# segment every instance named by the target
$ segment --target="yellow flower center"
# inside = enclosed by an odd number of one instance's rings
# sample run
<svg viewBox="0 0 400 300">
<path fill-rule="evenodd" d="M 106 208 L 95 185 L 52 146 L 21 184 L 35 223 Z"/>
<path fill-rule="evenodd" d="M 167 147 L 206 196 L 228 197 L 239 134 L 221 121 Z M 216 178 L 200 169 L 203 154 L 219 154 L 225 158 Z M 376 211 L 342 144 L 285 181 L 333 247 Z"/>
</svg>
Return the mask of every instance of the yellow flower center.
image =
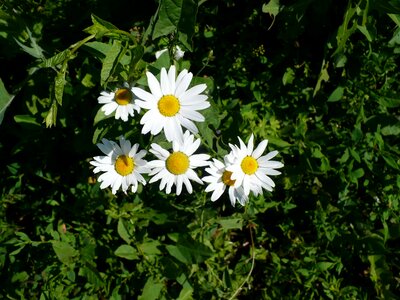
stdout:
<svg viewBox="0 0 400 300">
<path fill-rule="evenodd" d="M 167 158 L 166 163 L 166 167 L 169 172 L 175 175 L 180 175 L 185 173 L 189 167 L 189 157 L 185 154 L 183 152 L 177 151 L 179 152 L 174 152 Z"/>
<path fill-rule="evenodd" d="M 242 161 L 241 163 L 241 167 L 244 173 L 248 175 L 252 175 L 253 174 L 257 171 L 258 167 L 258 163 L 256 159 L 250 156 L 246 156 Z"/>
<path fill-rule="evenodd" d="M 118 89 L 115 93 L 115 101 L 120 105 L 126 105 L 130 103 L 131 103 L 132 97 L 132 93 L 129 89 L 125 88 L 120 88 L 122 89 Z"/>
<path fill-rule="evenodd" d="M 176 115 L 179 112 L 180 108 L 180 103 L 178 99 L 175 96 L 171 95 L 164 95 L 158 102 L 158 108 L 160 113 L 164 116 L 168 117 L 172 117 Z"/>
<path fill-rule="evenodd" d="M 128 156 L 124 155 L 120 155 L 116 160 L 115 164 L 115 168 L 116 172 L 122 176 L 126 176 L 132 173 L 134 169 L 135 165 L 134 163 L 134 159 Z"/>
<path fill-rule="evenodd" d="M 235 182 L 236 181 L 231 179 L 232 172 L 228 171 L 224 171 L 222 175 L 222 181 L 225 185 L 232 186 L 234 185 Z"/>
</svg>

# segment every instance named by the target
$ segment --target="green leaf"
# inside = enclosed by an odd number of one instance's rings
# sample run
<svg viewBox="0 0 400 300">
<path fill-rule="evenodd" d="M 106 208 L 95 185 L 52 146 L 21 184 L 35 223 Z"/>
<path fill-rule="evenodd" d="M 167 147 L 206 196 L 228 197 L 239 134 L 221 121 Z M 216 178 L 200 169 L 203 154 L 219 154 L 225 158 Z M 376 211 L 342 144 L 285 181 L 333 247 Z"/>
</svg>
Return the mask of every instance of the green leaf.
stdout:
<svg viewBox="0 0 400 300">
<path fill-rule="evenodd" d="M 262 12 L 264 13 L 268 13 L 273 19 L 273 21 L 269 28 L 270 29 L 274 23 L 275 19 L 275 18 L 279 13 L 283 7 L 283 6 L 280 5 L 280 1 L 278 0 L 270 0 L 268 4 L 263 4 L 262 8 Z"/>
<path fill-rule="evenodd" d="M 162 283 L 156 280 L 152 277 L 149 277 L 144 287 L 143 286 L 143 290 L 142 294 L 137 298 L 140 300 L 153 300 L 160 299 L 160 296 L 162 289 L 164 286 Z"/>
<path fill-rule="evenodd" d="M 55 101 L 54 100 L 45 118 L 46 127 L 48 128 L 56 125 L 57 109 L 57 105 Z"/>
<path fill-rule="evenodd" d="M 129 245 L 122 245 L 120 246 L 119 246 L 115 252 L 114 252 L 116 256 L 127 259 L 128 260 L 134 260 L 139 259 L 136 249 Z"/>
<path fill-rule="evenodd" d="M 23 271 L 24 272 L 20 272 L 13 274 L 13 275 L 11 279 L 12 284 L 13 283 L 18 281 L 21 282 L 26 282 L 29 278 L 29 276 L 27 272 Z"/>
<path fill-rule="evenodd" d="M 287 68 L 286 71 L 283 76 L 282 81 L 283 85 L 292 84 L 292 83 L 295 78 L 295 73 L 292 68 Z"/>
<path fill-rule="evenodd" d="M 208 258 L 212 256 L 213 252 L 206 246 L 188 237 L 184 238 L 183 236 L 179 236 L 178 240 L 177 245 L 167 245 L 166 248 L 170 255 L 174 257 L 181 262 L 187 264 L 197 264 L 202 262 Z"/>
<path fill-rule="evenodd" d="M 53 241 L 52 243 L 53 249 L 55 252 L 59 260 L 63 263 L 68 265 L 69 264 L 73 263 L 78 255 L 78 251 L 74 249 L 71 245 L 65 242 L 61 241 Z"/>
<path fill-rule="evenodd" d="M 364 24 L 363 26 L 357 25 L 358 30 L 366 37 L 369 42 L 372 42 L 373 38 L 368 30 Z"/>
<path fill-rule="evenodd" d="M 159 241 L 155 240 L 151 241 L 148 241 L 144 243 L 143 243 L 138 246 L 143 254 L 146 255 L 159 255 L 163 253 L 157 248 L 157 247 L 161 245 L 161 244 Z"/>
<path fill-rule="evenodd" d="M 96 37 L 96 39 L 100 39 L 103 35 L 113 30 L 118 30 L 118 28 L 109 22 L 102 19 L 93 14 L 92 13 L 91 17 L 93 24 L 93 25 L 85 29 L 84 31 L 90 34 L 94 34 Z"/>
<path fill-rule="evenodd" d="M 385 151 L 385 152 L 382 153 L 382 156 L 386 163 L 391 167 L 397 170 L 399 170 L 400 169 L 398 163 L 397 163 L 395 158 L 392 155 Z"/>
<path fill-rule="evenodd" d="M 318 80 L 314 89 L 313 96 L 314 97 L 320 89 L 321 87 L 322 81 L 328 82 L 330 77 L 328 71 L 329 62 L 325 62 L 325 59 L 322 64 L 321 72 L 320 72 Z"/>
<path fill-rule="evenodd" d="M 40 68 L 47 68 L 54 67 L 62 63 L 67 60 L 69 60 L 71 55 L 71 51 L 68 49 L 58 53 L 50 58 L 46 59 L 45 59 L 37 66 Z"/>
<path fill-rule="evenodd" d="M 179 300 L 183 300 L 192 299 L 194 298 L 192 297 L 194 289 L 190 286 L 184 286 L 180 292 L 180 293 L 177 299 Z"/>
<path fill-rule="evenodd" d="M 166 36 L 176 31 L 179 33 L 179 40 L 189 49 L 191 49 L 191 40 L 194 33 L 194 29 L 198 6 L 197 1 L 193 0 L 161 0 L 158 18 L 154 26 L 152 37 L 154 39 L 164 36 Z"/>
<path fill-rule="evenodd" d="M 387 126 L 383 127 L 381 131 L 382 135 L 386 136 L 390 135 L 394 135 L 396 136 L 400 135 L 400 126 L 394 125 L 392 126 Z"/>
<path fill-rule="evenodd" d="M 335 263 L 329 262 L 318 262 L 316 265 L 317 269 L 323 272 L 327 271 L 327 270 L 331 269 L 334 264 Z"/>
<path fill-rule="evenodd" d="M 40 126 L 40 125 L 33 116 L 29 115 L 16 115 L 14 116 L 14 120 L 16 123 L 23 124 L 28 124 L 33 125 Z"/>
<path fill-rule="evenodd" d="M 67 63 L 65 62 L 63 67 L 57 74 L 54 81 L 55 87 L 55 98 L 57 102 L 60 106 L 62 105 L 62 101 L 65 83 L 66 83 L 65 79 L 67 66 Z"/>
<path fill-rule="evenodd" d="M 29 28 L 27 26 L 26 29 L 30 43 L 30 47 L 27 46 L 22 43 L 15 38 L 14 39 L 16 43 L 20 46 L 23 51 L 36 58 L 40 59 L 44 59 L 43 51 L 45 51 L 37 44 L 36 40 L 37 39 L 33 37 L 31 32 Z"/>
<path fill-rule="evenodd" d="M 121 50 L 121 46 L 118 42 L 114 41 L 112 46 L 106 54 L 106 56 L 103 62 L 103 63 L 101 71 L 101 85 L 102 85 L 106 82 L 109 77 L 114 66 L 114 64 Z"/>
<path fill-rule="evenodd" d="M 0 79 L 0 125 L 2 122 L 4 117 L 5 111 L 7 108 L 11 103 L 14 97 L 8 93 L 1 78 Z"/>
<path fill-rule="evenodd" d="M 344 88 L 340 86 L 334 90 L 328 98 L 327 102 L 334 102 L 338 101 L 343 98 Z"/>
<path fill-rule="evenodd" d="M 243 218 L 228 218 L 226 219 L 218 219 L 217 222 L 218 223 L 221 225 L 222 229 L 226 230 L 235 229 L 241 229 L 243 226 Z"/>
<path fill-rule="evenodd" d="M 350 181 L 354 183 L 357 183 L 359 178 L 363 177 L 365 173 L 363 169 L 361 168 L 359 168 L 351 172 L 350 173 Z"/>
<path fill-rule="evenodd" d="M 120 237 L 128 244 L 132 243 L 131 242 L 130 236 L 125 226 L 124 221 L 122 218 L 119 218 L 118 223 L 117 230 Z"/>
</svg>

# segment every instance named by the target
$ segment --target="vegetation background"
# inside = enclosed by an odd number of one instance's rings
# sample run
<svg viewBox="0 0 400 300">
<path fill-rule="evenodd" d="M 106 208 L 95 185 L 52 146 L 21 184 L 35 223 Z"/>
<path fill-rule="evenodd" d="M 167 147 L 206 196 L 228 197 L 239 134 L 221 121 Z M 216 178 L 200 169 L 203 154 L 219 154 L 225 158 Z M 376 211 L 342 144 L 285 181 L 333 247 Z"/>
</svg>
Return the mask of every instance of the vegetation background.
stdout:
<svg viewBox="0 0 400 300">
<path fill-rule="evenodd" d="M 400 3 L 395 0 L 162 0 L 158 1 L 62 0 L 1 0 L 0 5 L 0 190 L 0 295 L 5 299 L 340 299 L 398 299 L 400 294 L 400 137 L 400 59 Z M 136 194 L 113 194 L 108 190 L 100 190 L 88 161 L 100 153 L 95 145 L 102 137 L 112 138 L 122 134 L 145 145 L 148 138 L 141 136 L 138 120 L 123 124 L 100 114 L 97 98 L 101 92 L 125 80 L 143 82 L 145 69 L 157 70 L 170 64 L 169 54 L 156 61 L 155 51 L 168 47 L 171 51 L 176 44 L 186 51 L 179 66 L 189 68 L 199 82 L 207 82 L 212 108 L 205 111 L 206 122 L 199 125 L 205 149 L 217 156 L 223 155 L 228 143 L 237 143 L 237 136 L 247 139 L 253 131 L 257 141 L 269 139 L 268 149 L 280 151 L 279 159 L 284 163 L 283 174 L 275 178 L 275 192 L 251 198 L 247 206 L 231 207 L 227 196 L 212 204 L 202 186 L 197 186 L 193 194 L 167 195 L 158 190 L 158 185 L 148 185 Z"/>
</svg>

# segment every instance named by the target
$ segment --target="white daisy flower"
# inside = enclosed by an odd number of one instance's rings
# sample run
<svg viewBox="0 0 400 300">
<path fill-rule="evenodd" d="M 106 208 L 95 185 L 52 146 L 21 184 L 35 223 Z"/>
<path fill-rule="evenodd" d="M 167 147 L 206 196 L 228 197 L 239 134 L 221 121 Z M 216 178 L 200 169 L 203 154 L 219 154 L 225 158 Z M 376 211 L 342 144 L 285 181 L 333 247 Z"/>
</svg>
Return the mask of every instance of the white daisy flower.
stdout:
<svg viewBox="0 0 400 300">
<path fill-rule="evenodd" d="M 154 143 L 151 146 L 150 152 L 154 154 L 159 159 L 148 162 L 149 166 L 153 168 L 149 174 L 152 177 L 149 182 L 152 183 L 161 180 L 159 187 L 161 191 L 165 188 L 166 193 L 170 195 L 172 186 L 175 184 L 176 188 L 176 193 L 178 196 L 181 192 L 183 183 L 185 185 L 188 192 L 192 193 L 193 189 L 190 180 L 192 180 L 200 184 L 203 184 L 202 180 L 199 178 L 194 169 L 198 167 L 208 166 L 210 156 L 206 154 L 192 154 L 197 150 L 200 145 L 200 139 L 194 140 L 194 136 L 189 133 L 189 131 L 186 131 L 183 136 L 183 140 L 174 140 L 172 143 L 172 151 L 171 153 Z"/>
<path fill-rule="evenodd" d="M 204 122 L 204 116 L 197 111 L 209 108 L 210 104 L 207 100 L 208 96 L 201 94 L 206 88 L 206 84 L 201 84 L 188 88 L 192 79 L 193 74 L 184 69 L 175 79 L 176 73 L 175 66 L 171 66 L 167 74 L 166 68 L 161 68 L 160 83 L 152 73 L 148 72 L 146 73 L 149 86 L 151 93 L 136 87 L 132 88 L 133 93 L 139 98 L 134 101 L 140 107 L 148 110 L 139 122 L 144 125 L 142 129 L 143 135 L 149 132 L 155 136 L 163 130 L 167 140 L 172 141 L 182 137 L 182 126 L 194 133 L 199 132 L 193 121 L 200 122 Z"/>
<path fill-rule="evenodd" d="M 99 176 L 98 181 L 101 182 L 100 188 L 103 189 L 109 186 L 112 188 L 112 193 L 115 194 L 120 187 L 125 194 L 130 185 L 133 193 L 137 191 L 138 183 L 147 184 L 144 178 L 141 174 L 150 172 L 150 170 L 147 165 L 147 161 L 142 158 L 148 153 L 144 150 L 137 151 L 140 145 L 136 144 L 131 147 L 130 141 L 125 140 L 122 136 L 119 141 L 120 145 L 112 141 L 103 138 L 102 143 L 96 144 L 99 148 L 106 156 L 97 156 L 93 158 L 94 160 L 89 163 L 96 167 L 93 171 L 94 173 L 105 172 Z"/>
<path fill-rule="evenodd" d="M 276 170 L 274 170 L 284 166 L 281 162 L 270 160 L 278 154 L 278 151 L 273 151 L 264 156 L 261 156 L 265 150 L 269 140 L 263 140 L 253 152 L 254 145 L 253 142 L 254 137 L 252 133 L 247 146 L 247 148 L 242 140 L 238 137 L 240 144 L 240 148 L 235 145 L 230 145 L 233 154 L 229 156 L 229 158 L 231 165 L 227 167 L 228 171 L 232 172 L 231 178 L 235 181 L 234 187 L 243 186 L 244 191 L 247 196 L 251 191 L 256 195 L 261 194 L 263 188 L 271 192 L 275 184 L 273 181 L 268 175 L 278 175 L 282 173 Z"/>
<path fill-rule="evenodd" d="M 209 183 L 209 184 L 204 191 L 209 192 L 213 191 L 211 197 L 211 201 L 215 201 L 219 199 L 226 189 L 228 187 L 228 192 L 231 204 L 234 207 L 237 200 L 243 207 L 248 200 L 248 196 L 246 196 L 242 187 L 241 186 L 237 187 L 234 186 L 235 182 L 236 181 L 231 179 L 232 172 L 226 170 L 227 158 L 224 158 L 225 163 L 222 162 L 216 159 L 213 159 L 213 163 L 210 164 L 210 167 L 205 169 L 210 175 L 202 178 L 203 181 Z"/>
<path fill-rule="evenodd" d="M 124 121 L 128 121 L 129 114 L 133 118 L 135 109 L 139 114 L 141 108 L 134 103 L 133 94 L 130 87 L 128 83 L 124 83 L 123 87 L 117 89 L 113 92 L 102 91 L 98 99 L 98 104 L 104 104 L 101 109 L 105 114 L 105 115 L 109 115 L 115 111 L 115 119 L 121 119 Z"/>
</svg>

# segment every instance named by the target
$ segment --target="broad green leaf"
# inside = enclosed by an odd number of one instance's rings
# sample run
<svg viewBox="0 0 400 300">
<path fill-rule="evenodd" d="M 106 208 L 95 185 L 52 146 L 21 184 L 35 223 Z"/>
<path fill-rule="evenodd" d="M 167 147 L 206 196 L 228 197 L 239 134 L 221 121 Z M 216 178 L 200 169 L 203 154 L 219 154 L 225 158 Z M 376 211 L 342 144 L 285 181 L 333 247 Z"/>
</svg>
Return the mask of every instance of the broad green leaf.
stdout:
<svg viewBox="0 0 400 300">
<path fill-rule="evenodd" d="M 194 33 L 194 29 L 198 6 L 197 1 L 193 0 L 162 0 L 161 2 L 157 20 L 154 26 L 152 37 L 154 39 L 171 34 L 177 30 L 179 34 L 179 40 L 189 49 L 191 49 L 191 40 Z"/>
<path fill-rule="evenodd" d="M 381 131 L 382 135 L 386 136 L 391 135 L 399 136 L 400 134 L 400 126 L 396 125 L 392 125 L 394 126 L 387 126 L 383 127 Z"/>
<path fill-rule="evenodd" d="M 174 257 L 183 263 L 188 264 L 200 263 L 212 256 L 213 252 L 208 247 L 203 244 L 189 238 L 185 238 L 180 235 L 176 245 L 167 245 L 166 248 L 170 255 Z"/>
<path fill-rule="evenodd" d="M 162 290 L 164 286 L 165 285 L 152 277 L 149 277 L 144 287 L 143 286 L 143 290 L 142 294 L 137 298 L 140 300 L 153 300 L 160 299 L 160 295 Z"/>
<path fill-rule="evenodd" d="M 74 249 L 71 245 L 65 242 L 61 241 L 53 241 L 52 243 L 53 249 L 55 252 L 58 258 L 61 262 L 65 264 L 69 264 L 73 263 L 78 255 L 78 251 Z"/>
<path fill-rule="evenodd" d="M 120 237 L 128 244 L 132 243 L 131 242 L 130 236 L 125 226 L 124 221 L 122 218 L 119 218 L 118 223 L 117 230 Z"/>
<path fill-rule="evenodd" d="M 262 12 L 264 13 L 268 13 L 269 14 L 273 17 L 275 17 L 280 11 L 281 10 L 280 5 L 280 1 L 278 0 L 271 0 L 267 3 L 269 4 L 263 4 L 262 8 Z"/>
<path fill-rule="evenodd" d="M 192 297 L 194 289 L 190 286 L 184 286 L 180 292 L 180 293 L 177 299 L 180 300 L 184 300 L 193 299 L 193 297 Z"/>
<path fill-rule="evenodd" d="M 83 45 L 82 48 L 89 52 L 96 57 L 102 59 L 106 56 L 112 46 L 111 44 L 95 41 L 91 42 L 89 42 Z"/>
<path fill-rule="evenodd" d="M 120 245 L 115 252 L 115 254 L 116 256 L 130 260 L 134 260 L 139 259 L 136 249 L 129 245 Z"/>
<path fill-rule="evenodd" d="M 241 229 L 243 226 L 243 219 L 241 218 L 228 218 L 226 219 L 219 219 L 218 218 L 217 223 L 219 223 L 224 230 L 237 229 Z"/>
<path fill-rule="evenodd" d="M 327 270 L 331 269 L 334 264 L 335 263 L 329 262 L 318 262 L 316 265 L 317 269 L 323 272 L 327 271 Z"/>
<path fill-rule="evenodd" d="M 361 168 L 359 168 L 353 171 L 351 171 L 350 176 L 350 180 L 355 183 L 357 183 L 358 179 L 364 176 L 365 173 L 363 169 Z"/>
<path fill-rule="evenodd" d="M 328 98 L 327 102 L 334 102 L 338 101 L 343 98 L 344 88 L 340 86 L 334 90 Z"/>
<path fill-rule="evenodd" d="M 1 78 L 0 79 L 0 124 L 2 123 L 4 116 L 5 112 L 7 108 L 11 103 L 14 97 L 8 93 Z"/>
<path fill-rule="evenodd" d="M 54 67 L 64 62 L 64 61 L 69 59 L 71 55 L 71 51 L 68 49 L 58 53 L 50 58 L 46 59 L 45 59 L 39 64 L 38 65 L 39 68 L 45 68 Z"/>
<path fill-rule="evenodd" d="M 15 233 L 20 239 L 21 240 L 26 242 L 30 242 L 31 240 L 28 235 L 23 232 L 20 231 Z"/>
<path fill-rule="evenodd" d="M 93 126 L 94 125 L 95 125 L 101 121 L 106 119 L 114 117 L 114 114 L 113 113 L 109 115 L 105 115 L 104 111 L 101 110 L 101 107 L 100 107 L 97 112 L 94 118 Z"/>
<path fill-rule="evenodd" d="M 161 244 L 159 241 L 155 240 L 151 241 L 148 241 L 139 245 L 138 248 L 140 248 L 141 252 L 143 252 L 144 255 L 157 255 L 161 254 L 161 252 L 158 248 Z"/>
<path fill-rule="evenodd" d="M 106 56 L 103 62 L 102 68 L 101 71 L 101 85 L 102 85 L 106 82 L 109 77 L 114 66 L 116 60 L 121 50 L 121 45 L 117 42 L 115 40 L 112 46 L 106 54 Z"/>
<path fill-rule="evenodd" d="M 280 5 L 280 0 L 271 0 L 267 3 L 269 4 L 263 4 L 262 8 L 262 12 L 264 13 L 268 13 L 272 18 L 273 20 L 269 28 L 270 29 L 274 23 L 275 19 L 275 18 L 279 13 L 282 9 L 284 7 Z"/>
<path fill-rule="evenodd" d="M 292 84 L 292 83 L 295 78 L 295 73 L 292 68 L 287 68 L 286 71 L 283 76 L 282 81 L 283 85 Z"/>
<path fill-rule="evenodd" d="M 24 272 L 18 272 L 14 274 L 13 275 L 11 279 L 11 283 L 12 282 L 14 283 L 18 281 L 22 282 L 26 282 L 29 278 L 29 276 L 27 272 L 23 271 Z"/>
</svg>

